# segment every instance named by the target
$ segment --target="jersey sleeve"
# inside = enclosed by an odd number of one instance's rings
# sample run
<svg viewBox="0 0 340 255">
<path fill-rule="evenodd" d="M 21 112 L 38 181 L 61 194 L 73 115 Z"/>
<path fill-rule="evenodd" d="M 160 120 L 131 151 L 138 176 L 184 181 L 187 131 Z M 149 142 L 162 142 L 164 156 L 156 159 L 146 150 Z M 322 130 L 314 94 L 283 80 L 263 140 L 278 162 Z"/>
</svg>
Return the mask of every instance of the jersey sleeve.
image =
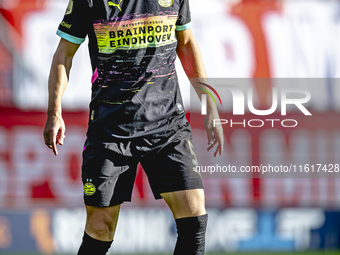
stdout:
<svg viewBox="0 0 340 255">
<path fill-rule="evenodd" d="M 176 24 L 176 31 L 183 31 L 187 29 L 191 28 L 191 16 L 189 4 L 189 0 L 180 0 L 180 8 L 178 18 Z"/>
<path fill-rule="evenodd" d="M 60 37 L 68 41 L 76 44 L 80 44 L 84 42 L 89 30 L 90 18 L 90 8 L 86 0 L 70 0 L 66 11 L 63 19 L 58 28 L 57 33 Z"/>
</svg>

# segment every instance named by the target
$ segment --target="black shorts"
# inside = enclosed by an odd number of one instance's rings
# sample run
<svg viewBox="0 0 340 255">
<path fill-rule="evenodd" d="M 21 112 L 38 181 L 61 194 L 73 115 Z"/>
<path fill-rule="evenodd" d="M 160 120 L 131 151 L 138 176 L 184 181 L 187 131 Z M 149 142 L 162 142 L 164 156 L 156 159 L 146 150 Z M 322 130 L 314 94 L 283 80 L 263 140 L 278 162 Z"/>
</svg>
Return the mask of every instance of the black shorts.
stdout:
<svg viewBox="0 0 340 255">
<path fill-rule="evenodd" d="M 104 143 L 88 138 L 86 141 L 83 153 L 82 179 L 84 186 L 84 200 L 86 205 L 104 207 L 112 206 L 120 204 L 126 201 L 131 201 L 132 191 L 136 174 L 137 164 L 140 162 L 147 175 L 153 194 L 156 199 L 162 198 L 160 194 L 162 193 L 194 189 L 203 189 L 203 185 L 201 177 L 199 173 L 195 172 L 195 167 L 197 164 L 196 156 L 193 150 L 191 130 L 189 124 L 177 130 L 163 134 L 126 139 L 116 138 L 108 143 Z"/>
</svg>

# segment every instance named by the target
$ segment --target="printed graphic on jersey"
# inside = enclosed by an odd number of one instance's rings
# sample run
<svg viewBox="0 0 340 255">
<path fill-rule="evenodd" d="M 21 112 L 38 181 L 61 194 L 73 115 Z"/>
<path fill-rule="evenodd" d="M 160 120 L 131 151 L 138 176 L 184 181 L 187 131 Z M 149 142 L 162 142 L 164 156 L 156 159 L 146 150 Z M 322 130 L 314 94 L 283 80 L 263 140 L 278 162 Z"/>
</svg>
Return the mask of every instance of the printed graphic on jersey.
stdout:
<svg viewBox="0 0 340 255">
<path fill-rule="evenodd" d="M 176 42 L 175 31 L 176 27 L 177 15 L 155 16 L 147 14 L 142 17 L 137 17 L 133 19 L 116 21 L 95 23 L 94 27 L 98 43 L 99 51 L 100 53 L 109 54 L 113 53 L 118 49 L 125 50 L 164 46 Z"/>
<path fill-rule="evenodd" d="M 172 6 L 174 1 L 172 0 L 158 0 L 158 3 L 163 7 L 168 7 Z"/>
<path fill-rule="evenodd" d="M 123 0 L 120 0 L 118 4 L 117 2 L 117 4 L 112 1 L 109 1 L 108 4 L 110 6 L 116 7 L 121 11 L 122 11 L 121 8 L 121 4 Z"/>
<path fill-rule="evenodd" d="M 65 15 L 68 15 L 72 13 L 73 7 L 73 0 L 70 0 L 66 11 Z"/>
</svg>

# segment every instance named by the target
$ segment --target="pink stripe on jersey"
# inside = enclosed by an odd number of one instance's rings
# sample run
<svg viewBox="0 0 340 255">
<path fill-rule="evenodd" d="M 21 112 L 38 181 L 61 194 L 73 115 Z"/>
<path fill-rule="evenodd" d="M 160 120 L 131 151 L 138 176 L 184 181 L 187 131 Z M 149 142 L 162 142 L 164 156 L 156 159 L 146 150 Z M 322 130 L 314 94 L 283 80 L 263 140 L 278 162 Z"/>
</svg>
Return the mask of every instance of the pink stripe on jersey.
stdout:
<svg viewBox="0 0 340 255">
<path fill-rule="evenodd" d="M 96 68 L 93 74 L 91 81 L 93 84 L 95 82 L 99 75 L 97 69 L 98 68 Z"/>
</svg>

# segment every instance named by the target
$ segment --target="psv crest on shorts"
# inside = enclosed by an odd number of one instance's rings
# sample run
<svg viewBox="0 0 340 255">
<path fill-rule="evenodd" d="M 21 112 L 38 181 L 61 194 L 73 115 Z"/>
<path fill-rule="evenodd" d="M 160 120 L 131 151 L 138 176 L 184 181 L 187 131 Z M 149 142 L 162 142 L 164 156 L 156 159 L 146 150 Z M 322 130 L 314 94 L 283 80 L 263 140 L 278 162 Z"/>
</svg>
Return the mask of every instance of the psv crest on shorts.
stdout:
<svg viewBox="0 0 340 255">
<path fill-rule="evenodd" d="M 172 6 L 174 1 L 172 0 L 158 0 L 158 3 L 163 7 L 168 7 Z"/>
<path fill-rule="evenodd" d="M 85 183 L 84 186 L 84 194 L 88 196 L 89 196 L 93 195 L 96 191 L 96 190 L 95 186 L 91 183 L 87 182 L 89 183 Z"/>
</svg>

